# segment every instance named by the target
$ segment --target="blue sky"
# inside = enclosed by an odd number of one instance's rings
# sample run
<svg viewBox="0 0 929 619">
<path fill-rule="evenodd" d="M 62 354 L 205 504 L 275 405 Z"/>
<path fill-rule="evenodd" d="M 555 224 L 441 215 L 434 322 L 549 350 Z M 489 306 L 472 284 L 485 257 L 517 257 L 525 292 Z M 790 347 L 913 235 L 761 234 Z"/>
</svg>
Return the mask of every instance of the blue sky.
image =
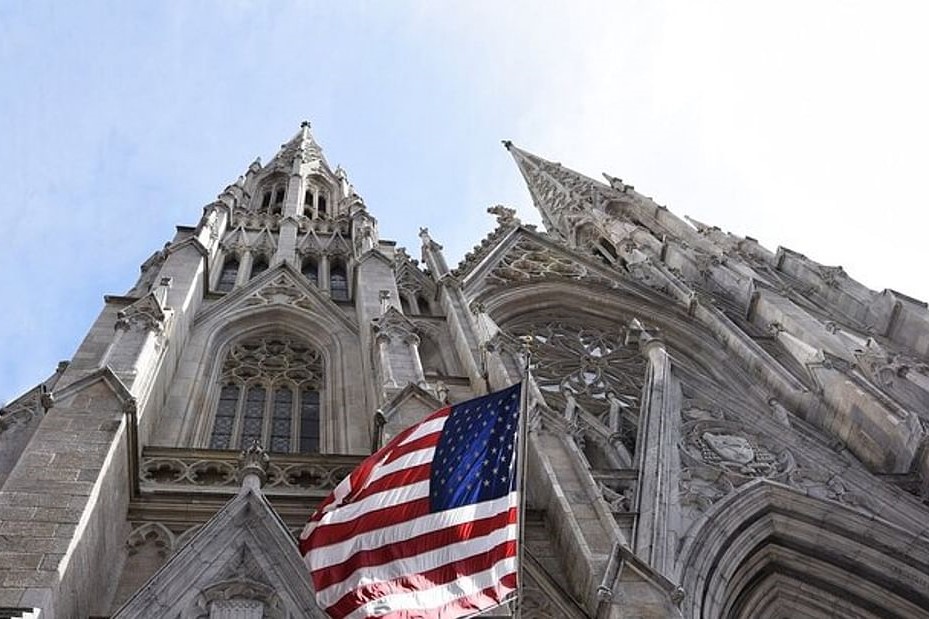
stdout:
<svg viewBox="0 0 929 619">
<path fill-rule="evenodd" d="M 593 176 L 608 170 L 679 214 L 758 238 L 771 249 L 783 244 L 826 264 L 841 264 L 853 277 L 878 290 L 889 287 L 929 300 L 925 219 L 929 132 L 925 3 L 822 2 L 808 3 L 680 2 L 345 2 L 275 1 L 80 3 L 0 0 L 0 210 L 6 223 L 0 254 L 0 285 L 4 300 L 0 334 L 0 401 L 8 401 L 52 372 L 57 362 L 71 356 L 102 306 L 102 294 L 122 294 L 134 284 L 140 263 L 172 237 L 174 225 L 194 225 L 205 206 L 258 155 L 265 160 L 308 119 L 331 164 L 341 164 L 379 222 L 381 233 L 418 253 L 417 227 L 427 225 L 455 263 L 494 223 L 484 210 L 495 202 L 516 206 L 525 220 L 538 221 L 518 173 L 499 141 L 505 139 Z"/>
</svg>

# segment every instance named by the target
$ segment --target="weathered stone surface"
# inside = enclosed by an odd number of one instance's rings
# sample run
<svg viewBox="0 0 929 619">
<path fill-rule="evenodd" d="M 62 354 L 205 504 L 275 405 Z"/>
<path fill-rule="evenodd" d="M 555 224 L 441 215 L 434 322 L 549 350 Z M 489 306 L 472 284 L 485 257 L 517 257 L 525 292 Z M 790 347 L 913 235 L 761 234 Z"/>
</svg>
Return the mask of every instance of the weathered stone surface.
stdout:
<svg viewBox="0 0 929 619">
<path fill-rule="evenodd" d="M 613 176 L 600 183 L 507 143 L 548 231 L 523 225 L 506 206 L 492 207 L 498 226 L 453 271 L 438 244 L 421 228 L 423 265 L 384 239 L 344 171 L 331 169 L 306 124 L 266 166 L 256 162 L 207 207 L 196 227 L 180 226 L 174 238 L 148 259 L 128 296 L 110 296 L 73 358 L 49 379 L 0 411 L 0 606 L 40 608 L 44 617 L 102 615 L 211 615 L 235 602 L 271 617 L 317 613 L 292 540 L 311 510 L 362 457 L 433 409 L 522 380 L 526 353 L 530 351 L 527 552 L 525 616 L 622 617 L 928 616 L 929 592 L 929 311 L 926 304 L 895 291 L 871 291 L 843 272 L 781 247 L 775 252 L 697 221 L 686 222 Z M 264 489 L 239 493 L 238 452 L 256 438 L 270 453 Z"/>
</svg>

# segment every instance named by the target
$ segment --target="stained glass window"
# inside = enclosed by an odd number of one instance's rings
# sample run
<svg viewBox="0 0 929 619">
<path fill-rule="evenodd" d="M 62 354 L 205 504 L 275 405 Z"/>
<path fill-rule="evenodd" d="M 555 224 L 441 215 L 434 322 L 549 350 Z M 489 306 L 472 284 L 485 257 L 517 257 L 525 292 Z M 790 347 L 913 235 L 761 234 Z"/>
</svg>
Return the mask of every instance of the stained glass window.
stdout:
<svg viewBox="0 0 929 619">
<path fill-rule="evenodd" d="M 269 451 L 283 453 L 316 453 L 320 448 L 321 391 L 323 380 L 323 361 L 318 350 L 295 338 L 273 335 L 241 340 L 231 347 L 224 360 L 219 392 L 215 405 L 208 445 L 214 449 L 243 449 L 256 439 Z"/>
</svg>

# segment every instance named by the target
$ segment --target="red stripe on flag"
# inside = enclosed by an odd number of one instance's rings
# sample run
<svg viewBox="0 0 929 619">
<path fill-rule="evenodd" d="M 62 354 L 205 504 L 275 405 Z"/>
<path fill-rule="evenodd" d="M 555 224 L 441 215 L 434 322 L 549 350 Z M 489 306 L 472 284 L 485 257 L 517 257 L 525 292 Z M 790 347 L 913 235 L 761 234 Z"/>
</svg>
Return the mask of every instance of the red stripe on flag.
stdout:
<svg viewBox="0 0 929 619">
<path fill-rule="evenodd" d="M 386 465 L 409 453 L 428 448 L 435 447 L 438 443 L 441 436 L 441 430 L 415 439 L 407 444 L 398 446 L 388 453 L 381 464 Z"/>
<path fill-rule="evenodd" d="M 515 557 L 517 553 L 517 545 L 515 539 L 502 543 L 487 551 L 417 574 L 412 574 L 391 580 L 374 583 L 352 590 L 325 611 L 333 617 L 344 617 L 368 602 L 394 594 L 416 591 L 424 591 L 491 568 L 500 561 L 509 557 Z"/>
<path fill-rule="evenodd" d="M 517 578 L 515 572 L 503 576 L 497 585 L 486 588 L 477 593 L 459 598 L 441 607 L 425 611 L 416 609 L 398 611 L 377 617 L 377 619 L 452 619 L 493 607 L 501 603 L 507 595 L 517 588 Z"/>
<path fill-rule="evenodd" d="M 312 548 L 318 553 L 327 545 L 347 540 L 370 531 L 398 524 L 430 513 L 430 497 L 425 497 L 397 506 L 388 506 L 367 512 L 360 517 L 346 522 L 319 526 L 308 539 Z"/>
<path fill-rule="evenodd" d="M 448 416 L 451 412 L 451 407 L 448 406 L 431 414 L 422 422 L 404 430 L 376 452 L 363 460 L 355 470 L 350 475 L 353 489 L 360 487 L 370 475 L 373 468 L 380 463 L 382 459 L 393 451 L 396 450 L 400 443 L 416 431 L 423 423 L 440 418 L 444 416 Z"/>
<path fill-rule="evenodd" d="M 431 462 L 426 463 L 403 469 L 390 473 L 379 478 L 360 490 L 357 494 L 352 497 L 351 503 L 355 503 L 380 492 L 399 488 L 430 479 L 431 469 Z"/>
<path fill-rule="evenodd" d="M 461 541 L 485 536 L 496 530 L 518 522 L 517 510 L 514 506 L 507 511 L 487 517 L 420 534 L 403 541 L 379 548 L 357 552 L 343 562 L 314 572 L 313 577 L 318 592 L 347 578 L 358 569 L 380 565 L 388 562 L 413 556 Z"/>
</svg>

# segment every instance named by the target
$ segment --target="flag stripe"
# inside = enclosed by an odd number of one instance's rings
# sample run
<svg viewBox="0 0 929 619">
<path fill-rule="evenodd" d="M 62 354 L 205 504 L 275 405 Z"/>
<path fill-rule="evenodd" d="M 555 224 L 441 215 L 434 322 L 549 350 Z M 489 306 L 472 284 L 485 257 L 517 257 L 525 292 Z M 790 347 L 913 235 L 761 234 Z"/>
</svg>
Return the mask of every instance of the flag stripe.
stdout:
<svg viewBox="0 0 929 619">
<path fill-rule="evenodd" d="M 377 619 L 451 619 L 473 614 L 500 605 L 517 587 L 517 577 L 515 572 L 503 575 L 495 586 L 488 587 L 475 594 L 458 598 L 441 607 L 432 609 L 425 613 L 419 610 L 400 610 L 384 615 L 380 615 Z"/>
<path fill-rule="evenodd" d="M 394 539 L 385 539 L 382 544 L 366 549 L 343 549 L 343 553 L 357 550 L 340 563 L 314 570 L 312 574 L 318 597 L 331 596 L 326 589 L 332 585 L 345 581 L 377 578 L 377 574 L 393 568 L 396 562 L 413 557 L 421 567 L 431 567 L 447 561 L 447 557 L 456 553 L 469 554 L 476 552 L 469 544 L 479 541 L 481 546 L 496 543 L 502 534 L 515 536 L 515 526 L 512 530 L 503 527 L 515 525 L 517 521 L 516 508 L 510 508 L 501 513 L 471 522 L 463 522 L 410 537 L 400 543 Z M 378 532 L 377 537 L 371 536 L 364 540 L 376 544 L 381 541 L 380 536 L 391 537 L 395 527 Z M 425 553 L 447 550 L 446 555 L 436 555 L 433 559 Z"/>
<path fill-rule="evenodd" d="M 374 550 L 387 544 L 405 544 L 419 536 L 450 527 L 468 523 L 484 516 L 493 517 L 508 513 L 516 504 L 516 495 L 514 493 L 488 503 L 479 509 L 474 505 L 468 505 L 436 513 L 425 513 L 421 516 L 398 522 L 392 525 L 375 529 L 370 532 L 360 532 L 354 537 L 344 537 L 342 541 L 324 546 L 326 551 L 317 558 L 314 571 L 332 569 L 345 562 L 356 553 Z M 503 521 L 502 526 L 509 521 Z M 321 527 L 320 532 L 326 532 Z"/>
<path fill-rule="evenodd" d="M 406 504 L 422 499 L 427 501 L 426 507 L 428 510 L 428 502 L 430 483 L 428 478 L 397 488 L 391 488 L 366 497 L 355 503 L 342 506 L 339 510 L 328 513 L 319 523 L 320 527 L 333 527 L 350 523 L 356 520 L 365 523 L 372 523 L 372 518 L 365 518 L 366 514 L 384 509 L 403 509 Z M 345 534 L 349 534 L 368 530 L 379 527 L 366 525 L 339 529 Z M 383 527 L 398 522 L 397 518 L 390 518 L 384 522 Z M 417 517 L 420 512 L 407 512 L 408 517 Z M 329 535 L 317 537 L 318 543 L 327 539 Z"/>
<path fill-rule="evenodd" d="M 470 577 L 490 570 L 501 561 L 516 556 L 516 544 L 515 537 L 489 546 L 484 550 L 480 550 L 461 559 L 429 569 L 423 569 L 418 565 L 409 575 L 357 587 L 345 595 L 336 603 L 325 609 L 329 614 L 335 616 L 345 616 L 375 601 L 392 596 L 406 594 L 411 590 L 425 591 L 442 588 L 462 577 Z M 322 598 L 318 598 L 320 605 L 326 604 Z"/>
<path fill-rule="evenodd" d="M 431 444 L 427 445 L 421 445 L 417 443 L 415 449 L 410 449 L 409 452 L 401 454 L 385 463 L 370 475 L 364 486 L 357 490 L 358 494 L 354 496 L 355 499 L 359 498 L 364 491 L 372 484 L 383 477 L 392 473 L 406 469 L 413 466 L 430 463 L 434 454 L 437 440 L 436 436 L 430 436 Z"/>
<path fill-rule="evenodd" d="M 333 617 L 352 619 L 387 617 L 391 619 L 452 619 L 497 605 L 516 587 L 518 500 L 514 479 L 520 385 L 438 410 L 419 423 L 399 433 L 343 480 L 310 518 L 299 544 L 315 588 L 318 603 Z"/>
<path fill-rule="evenodd" d="M 456 606 L 460 603 L 459 599 L 484 592 L 509 574 L 516 574 L 516 557 L 506 557 L 488 569 L 459 579 L 453 582 L 423 590 L 415 590 L 383 597 L 358 608 L 343 619 L 360 619 L 368 617 L 388 617 L 405 615 L 394 615 L 393 611 L 404 609 L 420 609 L 426 613 L 411 615 L 416 617 L 429 616 L 442 616 L 438 614 L 444 607 Z M 457 615 L 447 615 L 452 617 Z"/>
<path fill-rule="evenodd" d="M 416 440 L 423 436 L 439 432 L 441 431 L 451 412 L 451 408 L 446 408 L 438 411 L 429 416 L 425 421 L 410 429 L 410 433 L 396 443 L 394 447 L 395 448 Z"/>
</svg>

